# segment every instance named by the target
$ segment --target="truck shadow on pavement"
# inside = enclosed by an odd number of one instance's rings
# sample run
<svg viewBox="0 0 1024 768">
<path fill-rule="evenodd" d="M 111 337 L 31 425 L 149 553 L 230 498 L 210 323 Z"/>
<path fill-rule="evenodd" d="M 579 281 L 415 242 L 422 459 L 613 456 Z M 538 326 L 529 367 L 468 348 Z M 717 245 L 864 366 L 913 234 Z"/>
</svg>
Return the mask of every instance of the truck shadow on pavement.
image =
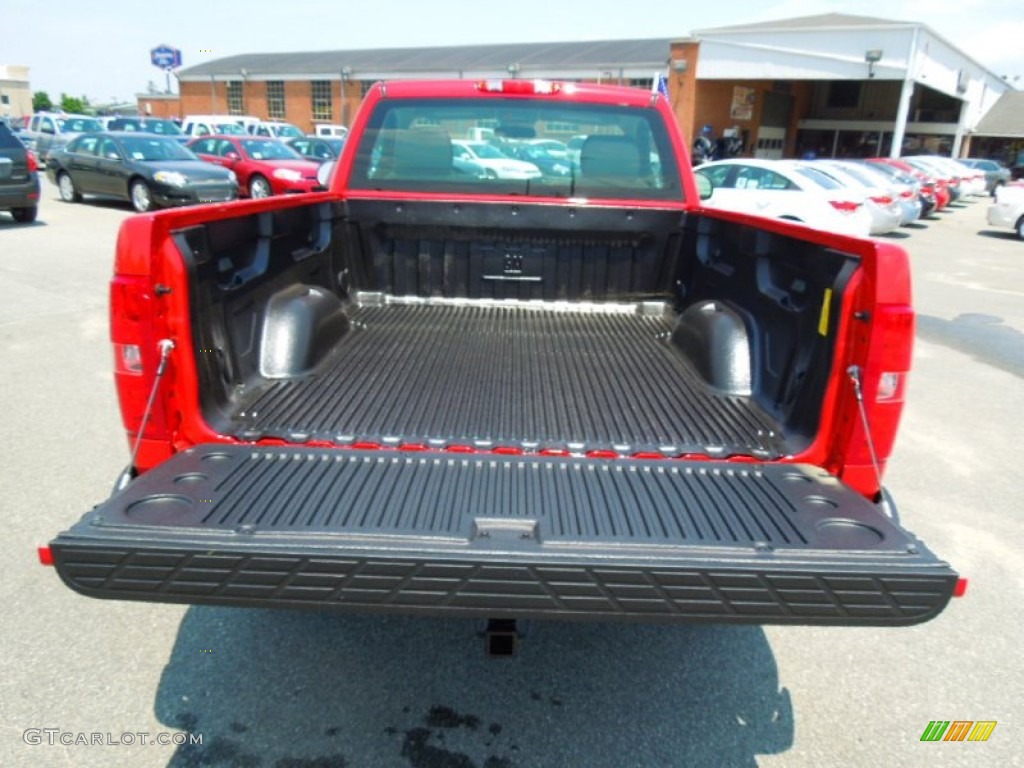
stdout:
<svg viewBox="0 0 1024 768">
<path fill-rule="evenodd" d="M 918 315 L 916 319 L 917 333 L 924 340 L 945 346 L 967 355 L 980 362 L 992 366 L 1024 379 L 1024 333 L 1007 324 L 1002 317 L 981 313 L 964 313 L 951 320 L 927 315 Z"/>
<path fill-rule="evenodd" d="M 522 768 L 538 766 L 756 766 L 755 755 L 781 753 L 793 744 L 793 714 L 788 690 L 780 687 L 774 657 L 761 627 L 691 626 L 676 627 L 532 622 L 514 658 L 487 658 L 479 632 L 484 624 L 473 621 L 194 607 L 186 612 L 156 695 L 155 711 L 162 724 L 202 736 L 202 744 L 179 746 L 170 766 L 272 766 L 276 768 L 355 768 L 359 766 L 409 766 L 413 768 Z"/>
</svg>

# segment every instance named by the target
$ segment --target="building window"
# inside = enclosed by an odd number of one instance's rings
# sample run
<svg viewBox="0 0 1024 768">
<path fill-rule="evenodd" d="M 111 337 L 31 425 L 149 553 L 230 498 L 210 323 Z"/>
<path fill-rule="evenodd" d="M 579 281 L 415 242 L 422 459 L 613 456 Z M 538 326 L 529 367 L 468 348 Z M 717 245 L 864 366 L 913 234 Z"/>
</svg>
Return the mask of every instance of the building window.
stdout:
<svg viewBox="0 0 1024 768">
<path fill-rule="evenodd" d="M 331 121 L 333 118 L 333 107 L 331 87 L 331 81 L 319 80 L 321 81 L 312 81 L 312 119 L 320 121 Z"/>
<path fill-rule="evenodd" d="M 268 117 L 272 119 L 286 119 L 286 114 L 284 85 L 284 81 L 268 81 L 266 84 L 266 90 Z"/>
<path fill-rule="evenodd" d="M 228 113 L 231 115 L 242 115 L 244 112 L 243 95 L 243 85 L 242 81 L 229 81 L 227 84 L 227 93 Z"/>
<path fill-rule="evenodd" d="M 860 104 L 861 84 L 859 81 L 836 81 L 829 84 L 827 100 L 827 107 L 833 109 L 856 109 Z"/>
<path fill-rule="evenodd" d="M 633 78 L 628 81 L 628 86 L 636 88 L 640 88 L 648 91 L 652 90 L 654 80 L 651 78 Z"/>
<path fill-rule="evenodd" d="M 371 80 L 361 80 L 360 83 L 360 97 L 365 99 L 365 97 L 375 83 L 377 81 Z"/>
</svg>

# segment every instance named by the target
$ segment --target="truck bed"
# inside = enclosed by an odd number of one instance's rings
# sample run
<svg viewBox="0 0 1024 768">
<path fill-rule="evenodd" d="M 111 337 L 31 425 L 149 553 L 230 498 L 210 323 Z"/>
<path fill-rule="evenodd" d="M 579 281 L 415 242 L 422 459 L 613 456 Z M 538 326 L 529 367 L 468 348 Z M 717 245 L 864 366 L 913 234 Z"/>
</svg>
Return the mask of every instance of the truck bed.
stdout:
<svg viewBox="0 0 1024 768">
<path fill-rule="evenodd" d="M 550 308 L 480 304 L 380 303 L 352 307 L 348 329 L 314 373 L 301 378 L 272 381 L 236 405 L 232 418 L 241 436 L 307 440 L 425 443 L 432 446 L 467 445 L 633 452 L 693 453 L 777 457 L 782 451 L 778 427 L 750 397 L 721 394 L 706 384 L 670 340 L 671 320 L 655 306 L 573 307 Z"/>
</svg>

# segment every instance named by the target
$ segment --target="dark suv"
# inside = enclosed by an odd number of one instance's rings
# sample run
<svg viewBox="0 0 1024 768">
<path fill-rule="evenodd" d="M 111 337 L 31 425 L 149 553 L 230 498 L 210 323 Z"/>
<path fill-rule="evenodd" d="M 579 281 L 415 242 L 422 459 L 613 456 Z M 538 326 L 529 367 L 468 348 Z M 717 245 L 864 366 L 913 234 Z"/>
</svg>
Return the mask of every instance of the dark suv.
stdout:
<svg viewBox="0 0 1024 768">
<path fill-rule="evenodd" d="M 6 123 L 0 121 L 0 211 L 9 210 L 17 223 L 28 223 L 36 220 L 40 191 L 37 163 L 34 156 L 12 132 Z"/>
</svg>

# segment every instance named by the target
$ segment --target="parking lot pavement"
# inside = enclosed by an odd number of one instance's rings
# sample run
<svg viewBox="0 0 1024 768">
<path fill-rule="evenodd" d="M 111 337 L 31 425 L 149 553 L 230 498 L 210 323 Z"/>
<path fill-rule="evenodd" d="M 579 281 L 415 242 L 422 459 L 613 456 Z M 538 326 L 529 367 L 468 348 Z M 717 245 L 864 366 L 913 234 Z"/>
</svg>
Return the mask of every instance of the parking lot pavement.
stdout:
<svg viewBox="0 0 1024 768">
<path fill-rule="evenodd" d="M 1024 364 L 1024 244 L 986 227 L 983 198 L 961 205 L 893 238 L 911 252 L 919 337 L 903 426 L 887 479 L 907 525 L 972 580 L 968 593 L 932 623 L 905 629 L 682 627 L 534 623 L 514 659 L 486 659 L 473 622 L 100 602 L 74 595 L 35 561 L 35 547 L 105 496 L 127 456 L 114 396 L 106 328 L 106 293 L 116 228 L 131 211 L 123 204 L 63 205 L 46 183 L 39 224 L 19 227 L 0 214 L 0 435 L 6 450 L 0 490 L 7 556 L 0 627 L 0 766 L 389 766 L 436 767 L 629 766 L 1020 765 L 1023 671 L 1018 648 L 1024 583 L 1019 517 L 1024 486 L 1014 449 L 1024 427 L 1020 396 Z M 919 738 L 930 720 L 997 720 L 986 743 L 922 743 Z M 25 730 L 47 728 L 133 744 L 63 745 Z M 202 744 L 141 745 L 161 732 L 202 737 Z"/>
</svg>

